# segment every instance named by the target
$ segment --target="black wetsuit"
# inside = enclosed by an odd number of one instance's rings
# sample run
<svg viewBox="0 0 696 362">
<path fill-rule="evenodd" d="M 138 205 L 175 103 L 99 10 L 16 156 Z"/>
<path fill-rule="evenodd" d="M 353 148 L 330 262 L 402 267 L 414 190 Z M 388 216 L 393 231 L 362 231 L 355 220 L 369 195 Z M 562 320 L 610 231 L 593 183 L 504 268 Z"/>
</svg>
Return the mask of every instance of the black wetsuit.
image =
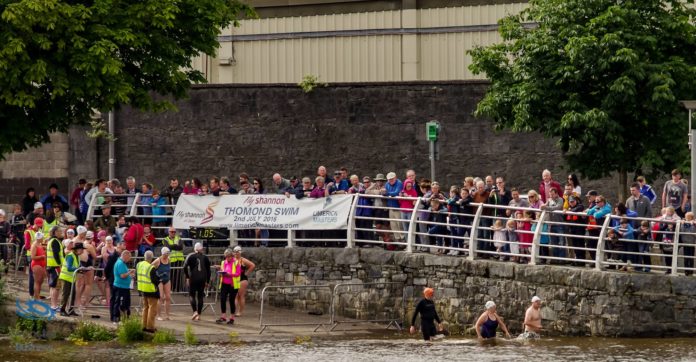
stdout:
<svg viewBox="0 0 696 362">
<path fill-rule="evenodd" d="M 417 305 L 413 316 L 411 325 L 415 325 L 416 317 L 420 312 L 421 318 L 421 328 L 423 335 L 424 340 L 429 340 L 437 334 L 437 330 L 434 321 L 437 321 L 438 325 L 441 321 L 437 313 L 434 302 L 431 300 L 426 299 L 422 299 Z"/>
</svg>

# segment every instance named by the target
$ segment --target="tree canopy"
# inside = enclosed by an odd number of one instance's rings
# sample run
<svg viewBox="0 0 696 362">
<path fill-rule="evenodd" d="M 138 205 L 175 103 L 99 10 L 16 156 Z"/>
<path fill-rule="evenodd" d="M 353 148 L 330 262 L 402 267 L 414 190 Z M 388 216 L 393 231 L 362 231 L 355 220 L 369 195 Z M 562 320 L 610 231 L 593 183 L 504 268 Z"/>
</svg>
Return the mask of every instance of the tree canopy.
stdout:
<svg viewBox="0 0 696 362">
<path fill-rule="evenodd" d="M 52 131 L 66 132 L 71 124 L 87 124 L 93 111 L 107 111 L 124 104 L 145 110 L 161 110 L 172 106 L 162 95 L 179 99 L 186 95 L 191 83 L 205 82 L 204 74 L 191 68 L 193 58 L 201 54 L 214 55 L 219 44 L 217 38 L 222 28 L 237 24 L 238 17 L 255 15 L 250 7 L 236 0 L 0 0 L 0 156 L 47 142 Z"/>
<path fill-rule="evenodd" d="M 509 129 L 516 132 L 537 131 L 548 137 L 556 138 L 570 169 L 592 179 L 604 177 L 618 170 L 625 180 L 626 172 L 643 172 L 653 176 L 684 164 L 688 157 L 686 111 L 677 101 L 696 97 L 696 14 L 692 0 L 531 0 L 528 8 L 518 15 L 509 16 L 501 20 L 499 30 L 504 43 L 472 49 L 473 64 L 469 67 L 475 74 L 484 73 L 492 81 L 489 90 L 477 107 L 476 114 L 493 119 L 497 129 Z"/>
</svg>

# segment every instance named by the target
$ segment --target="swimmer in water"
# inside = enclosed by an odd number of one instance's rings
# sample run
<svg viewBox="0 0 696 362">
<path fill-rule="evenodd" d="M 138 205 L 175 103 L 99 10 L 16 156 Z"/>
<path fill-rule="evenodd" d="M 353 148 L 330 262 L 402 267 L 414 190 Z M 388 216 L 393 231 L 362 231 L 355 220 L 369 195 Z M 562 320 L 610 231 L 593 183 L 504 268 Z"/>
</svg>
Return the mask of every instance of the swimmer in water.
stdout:
<svg viewBox="0 0 696 362">
<path fill-rule="evenodd" d="M 531 301 L 531 306 L 526 310 L 524 322 L 524 326 L 525 332 L 521 335 L 525 339 L 536 339 L 540 338 L 539 334 L 542 330 L 540 310 L 541 306 L 541 298 L 537 296 L 534 296 Z"/>
<path fill-rule="evenodd" d="M 496 305 L 492 300 L 485 303 L 485 310 L 478 319 L 475 326 L 476 332 L 479 339 L 488 339 L 495 338 L 497 329 L 499 325 L 505 334 L 507 338 L 511 338 L 509 332 L 502 318 L 496 313 Z"/>
<path fill-rule="evenodd" d="M 423 292 L 424 298 L 417 305 L 413 315 L 410 330 L 411 335 L 415 333 L 415 324 L 417 316 L 420 312 L 421 320 L 421 328 L 424 340 L 429 341 L 435 337 L 438 331 L 442 331 L 443 329 L 441 321 L 437 313 L 433 300 L 434 290 L 431 288 L 425 288 Z M 438 325 L 437 331 L 434 322 L 437 321 Z"/>
</svg>

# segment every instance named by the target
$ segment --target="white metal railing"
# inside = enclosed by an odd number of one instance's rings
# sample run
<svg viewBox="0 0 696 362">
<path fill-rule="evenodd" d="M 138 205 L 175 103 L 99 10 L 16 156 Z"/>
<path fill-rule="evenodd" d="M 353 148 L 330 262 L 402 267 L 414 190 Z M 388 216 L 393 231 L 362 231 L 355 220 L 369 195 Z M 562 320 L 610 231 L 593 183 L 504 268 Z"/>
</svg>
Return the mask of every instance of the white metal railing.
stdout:
<svg viewBox="0 0 696 362">
<path fill-rule="evenodd" d="M 633 268 L 639 270 L 661 270 L 673 275 L 695 272 L 696 224 L 689 224 L 688 231 L 682 230 L 686 221 L 655 218 L 620 217 L 615 215 L 606 215 L 601 223 L 588 227 L 587 214 L 498 205 L 471 203 L 469 212 L 456 212 L 442 211 L 441 221 L 431 220 L 432 213 L 422 206 L 431 200 L 423 198 L 393 197 L 365 194 L 355 194 L 351 204 L 345 237 L 337 237 L 337 233 L 312 230 L 288 230 L 284 236 L 266 239 L 275 244 L 282 243 L 291 248 L 300 245 L 336 245 L 351 248 L 355 247 L 380 246 L 393 250 L 402 249 L 408 252 L 425 251 L 465 256 L 469 259 L 497 258 L 535 265 L 547 263 L 587 265 L 599 270 L 607 268 Z M 152 195 L 139 193 L 134 195 L 96 194 L 100 196 L 133 197 L 133 203 L 125 206 L 130 208 L 128 215 L 140 218 L 162 218 L 171 219 L 173 215 L 149 215 L 137 212 L 154 206 L 150 204 L 140 204 L 141 199 Z M 622 218 L 628 219 L 634 229 L 632 234 L 614 238 L 609 234 L 628 231 L 611 226 Z M 515 224 L 514 231 L 508 230 L 517 240 L 499 238 L 497 221 L 502 221 L 504 228 L 509 221 Z M 236 230 L 230 230 L 230 245 L 236 245 L 240 242 L 259 242 L 259 238 L 239 236 Z M 638 240 L 636 230 L 642 221 L 648 221 L 650 228 L 647 240 Z M 388 200 L 395 201 L 403 200 L 413 202 L 413 208 L 386 206 Z M 90 204 L 89 216 L 98 207 L 95 196 Z M 158 205 L 162 207 L 173 207 L 176 205 Z M 165 226 L 154 226 L 152 228 L 168 228 Z"/>
</svg>

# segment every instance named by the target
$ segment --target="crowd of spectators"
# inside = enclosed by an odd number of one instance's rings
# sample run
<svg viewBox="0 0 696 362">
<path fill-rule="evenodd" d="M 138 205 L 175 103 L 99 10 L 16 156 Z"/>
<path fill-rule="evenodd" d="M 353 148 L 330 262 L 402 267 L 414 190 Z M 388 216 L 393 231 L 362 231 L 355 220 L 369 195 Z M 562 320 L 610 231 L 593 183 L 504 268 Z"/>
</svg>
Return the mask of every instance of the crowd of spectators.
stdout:
<svg viewBox="0 0 696 362">
<path fill-rule="evenodd" d="M 551 211 L 549 220 L 562 224 L 544 224 L 542 244 L 539 255 L 551 257 L 549 262 L 561 262 L 561 258 L 594 259 L 594 252 L 569 252 L 558 246 L 595 249 L 597 240 L 579 236 L 599 236 L 600 226 L 608 215 L 653 219 L 647 222 L 612 220 L 612 230 L 606 235 L 608 248 L 617 251 L 614 256 L 620 261 L 644 264 L 651 259 L 618 252 L 649 252 L 651 243 L 623 242 L 627 239 L 658 241 L 666 244 L 673 236 L 674 220 L 685 219 L 684 228 L 688 232 L 693 226 L 688 187 L 678 170 L 672 171 L 672 179 L 665 184 L 660 197 L 640 175 L 631 186 L 631 196 L 612 205 L 595 189 L 583 194 L 579 178 L 571 173 L 564 182 L 554 179 L 550 171 L 544 170 L 537 188 L 508 187 L 502 176 L 467 177 L 459 184 L 444 188 L 436 181 L 416 177 L 415 171 L 409 169 L 401 180 L 395 172 L 370 176 L 350 175 L 345 166 L 329 174 L 325 166 L 320 166 L 315 177 L 284 177 L 276 172 L 267 188 L 261 178 L 240 174 L 236 184 L 226 177 L 210 177 L 206 183 L 195 177 L 182 183 L 176 178 L 171 178 L 168 184 L 159 188 L 147 182 L 138 184 L 134 177 L 127 177 L 125 185 L 118 180 L 99 179 L 92 183 L 81 179 L 68 198 L 60 194 L 57 185 L 51 185 L 47 193 L 39 198 L 33 188 L 27 189 L 24 199 L 16 205 L 9 218 L 0 213 L 0 242 L 14 239 L 18 242 L 27 225 L 33 225 L 37 216 L 43 219 L 45 233 L 54 225 L 69 227 L 81 225 L 95 234 L 103 231 L 116 242 L 125 241 L 125 249 L 141 253 L 150 250 L 166 236 L 173 207 L 181 195 L 278 194 L 299 198 L 319 198 L 337 194 L 363 194 L 383 197 L 359 198 L 356 222 L 357 240 L 382 240 L 387 249 L 396 250 L 405 240 L 414 209 L 417 213 L 420 250 L 425 250 L 427 245 L 443 246 L 432 251 L 456 256 L 463 254 L 477 202 L 493 206 L 484 210 L 477 239 L 477 250 L 498 253 L 493 257 L 520 262 L 529 260 L 519 255 L 528 254 L 540 211 Z M 260 240 L 254 245 L 267 245 L 268 229 L 246 230 L 246 237 Z M 144 194 L 135 205 L 141 218 L 128 216 L 137 193 Z M 96 198 L 92 218 L 86 217 L 92 198 Z M 654 202 L 661 204 L 660 214 L 653 215 Z M 660 246 L 665 255 L 672 253 L 669 245 Z M 519 207 L 520 210 L 494 208 L 498 205 Z M 684 254 L 693 255 L 693 247 L 687 247 Z M 579 237 L 560 237 L 561 232 Z M 7 256 L 7 249 L 3 248 L 3 259 Z M 489 252 L 480 257 L 492 257 Z M 666 256 L 665 263 L 672 263 Z"/>
</svg>

